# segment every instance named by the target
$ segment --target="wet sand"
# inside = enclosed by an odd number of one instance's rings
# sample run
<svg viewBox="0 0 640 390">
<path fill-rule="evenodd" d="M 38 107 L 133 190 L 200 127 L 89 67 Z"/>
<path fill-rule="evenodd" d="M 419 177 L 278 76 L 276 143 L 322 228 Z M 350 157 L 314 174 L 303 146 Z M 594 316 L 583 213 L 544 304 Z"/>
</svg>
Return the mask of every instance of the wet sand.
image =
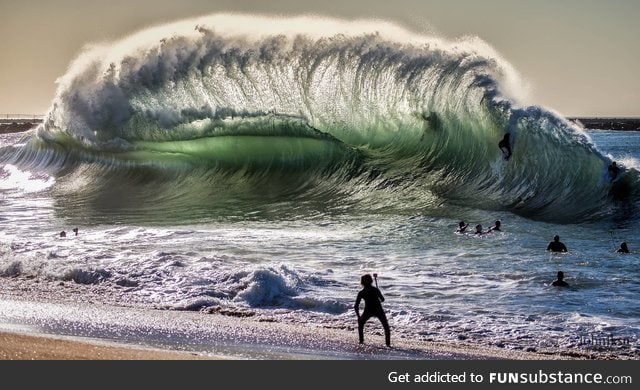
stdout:
<svg viewBox="0 0 640 390">
<path fill-rule="evenodd" d="M 34 335 L 10 332 L 0 332 L 0 360 L 199 360 L 203 359 L 220 360 L 226 359 L 231 360 L 318 360 L 370 359 L 449 360 L 492 360 L 496 359 L 519 360 L 546 360 L 554 357 L 541 357 L 533 354 L 455 346 L 450 346 L 440 343 L 432 343 L 429 347 L 423 344 L 404 341 L 397 343 L 390 349 L 373 345 L 359 347 L 360 353 L 355 348 L 347 348 L 342 352 L 335 350 L 317 350 L 317 356 L 311 351 L 285 353 L 280 356 L 269 356 L 278 345 L 254 345 L 251 352 L 247 352 L 243 355 L 236 354 L 222 355 L 212 354 L 205 351 L 177 351 L 169 349 L 147 348 L 135 345 L 91 338 L 87 339 L 56 335 Z M 327 356 L 327 352 L 333 357 Z"/>
<path fill-rule="evenodd" d="M 327 328 L 317 324 L 297 324 L 200 312 L 186 312 L 132 308 L 85 303 L 34 301 L 3 297 L 0 293 L 0 359 L 71 360 L 174 360 L 197 359 L 266 360 L 489 360 L 497 359 L 516 360 L 586 359 L 590 356 L 547 352 L 538 353 L 487 346 L 416 340 L 392 337 L 392 348 L 386 348 L 381 330 L 372 327 L 367 330 L 364 346 L 358 344 L 355 330 Z"/>
<path fill-rule="evenodd" d="M 210 356 L 199 354 L 146 348 L 102 342 L 98 340 L 92 340 L 80 341 L 58 336 L 42 335 L 37 336 L 17 333 L 0 332 L 0 360 L 182 360 L 205 359 L 220 359 L 221 357 Z"/>
</svg>

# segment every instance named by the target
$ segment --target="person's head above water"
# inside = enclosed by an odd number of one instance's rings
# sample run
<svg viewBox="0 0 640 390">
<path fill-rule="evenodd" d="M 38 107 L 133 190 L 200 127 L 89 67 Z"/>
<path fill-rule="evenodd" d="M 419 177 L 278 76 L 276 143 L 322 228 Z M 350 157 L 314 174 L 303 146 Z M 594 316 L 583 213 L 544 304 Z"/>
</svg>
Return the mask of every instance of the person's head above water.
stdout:
<svg viewBox="0 0 640 390">
<path fill-rule="evenodd" d="M 553 239 L 555 242 L 559 242 L 560 238 L 559 235 L 555 235 Z"/>
<path fill-rule="evenodd" d="M 366 287 L 367 286 L 371 286 L 373 283 L 373 279 L 371 275 L 369 274 L 363 274 L 361 278 L 361 284 Z"/>
<path fill-rule="evenodd" d="M 564 275 L 563 271 L 558 271 L 557 274 L 557 280 L 553 281 L 552 284 L 554 286 L 559 286 L 561 287 L 568 286 L 568 283 L 563 280 L 564 279 Z"/>
<path fill-rule="evenodd" d="M 464 221 L 460 221 L 459 223 L 459 227 L 461 228 L 465 226 L 465 222 Z"/>
</svg>

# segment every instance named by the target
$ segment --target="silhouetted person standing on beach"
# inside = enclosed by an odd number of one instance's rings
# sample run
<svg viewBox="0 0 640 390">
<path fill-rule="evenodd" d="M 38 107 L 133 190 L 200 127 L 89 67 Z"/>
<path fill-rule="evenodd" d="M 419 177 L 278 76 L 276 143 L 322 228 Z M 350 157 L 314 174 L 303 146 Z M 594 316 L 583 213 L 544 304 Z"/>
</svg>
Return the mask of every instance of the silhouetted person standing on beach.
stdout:
<svg viewBox="0 0 640 390">
<path fill-rule="evenodd" d="M 617 253 L 630 253 L 626 242 L 622 242 L 620 245 L 619 250 L 618 248 Z"/>
<path fill-rule="evenodd" d="M 370 274 L 366 274 L 361 277 L 361 283 L 363 288 L 358 294 L 354 306 L 358 319 L 358 331 L 360 344 L 364 343 L 364 324 L 372 317 L 377 317 L 380 321 L 384 329 L 386 346 L 390 346 L 390 330 L 387 319 L 381 304 L 385 299 L 378 288 L 372 286 L 373 282 L 373 278 Z M 359 311 L 360 301 L 364 299 L 365 305 L 362 316 Z"/>
<path fill-rule="evenodd" d="M 558 271 L 557 276 L 557 281 L 556 279 L 553 283 L 552 281 L 552 286 L 555 286 L 564 287 L 568 286 L 568 283 L 563 280 L 564 279 L 564 275 L 563 271 Z"/>
<path fill-rule="evenodd" d="M 554 240 L 548 244 L 547 250 L 549 251 L 556 252 L 567 252 L 567 249 L 564 243 L 560 242 L 560 238 L 558 235 L 554 236 Z"/>
<path fill-rule="evenodd" d="M 499 143 L 498 146 L 502 152 L 504 156 L 504 159 L 507 160 L 511 157 L 512 151 L 511 152 L 510 137 L 510 133 L 506 133 L 503 138 Z"/>
</svg>

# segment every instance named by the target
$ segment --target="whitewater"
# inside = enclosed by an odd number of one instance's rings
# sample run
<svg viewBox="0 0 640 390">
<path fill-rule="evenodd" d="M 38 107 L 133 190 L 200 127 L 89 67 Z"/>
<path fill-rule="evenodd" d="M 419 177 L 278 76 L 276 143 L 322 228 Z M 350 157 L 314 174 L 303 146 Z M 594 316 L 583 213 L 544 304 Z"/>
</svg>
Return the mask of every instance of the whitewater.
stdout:
<svg viewBox="0 0 640 390">
<path fill-rule="evenodd" d="M 219 14 L 146 29 L 117 41 L 88 45 L 57 81 L 58 89 L 42 125 L 25 135 L 11 133 L 0 138 L 0 220 L 0 273 L 8 291 L 35 290 L 45 295 L 67 293 L 84 300 L 178 311 L 220 312 L 349 329 L 356 323 L 352 307 L 361 273 L 378 272 L 394 337 L 483 344 L 515 349 L 592 348 L 579 344 L 586 336 L 612 334 L 630 342 L 610 347 L 617 353 L 636 356 L 640 318 L 637 252 L 622 257 L 613 251 L 622 240 L 637 248 L 638 167 L 640 134 L 588 131 L 550 109 L 529 103 L 524 79 L 490 45 L 473 36 L 454 41 L 416 33 L 385 21 L 349 21 L 312 17 L 275 18 Z M 459 220 L 488 227 L 501 219 L 504 231 L 477 236 L 454 233 Z M 556 233 L 570 247 L 567 255 L 549 255 L 544 248 Z M 511 134 L 513 155 L 507 162 L 497 146 L 505 133 Z M 549 286 L 558 270 L 564 271 L 571 286 L 563 291 Z M 615 160 L 623 169 L 613 182 L 606 169 Z"/>
</svg>

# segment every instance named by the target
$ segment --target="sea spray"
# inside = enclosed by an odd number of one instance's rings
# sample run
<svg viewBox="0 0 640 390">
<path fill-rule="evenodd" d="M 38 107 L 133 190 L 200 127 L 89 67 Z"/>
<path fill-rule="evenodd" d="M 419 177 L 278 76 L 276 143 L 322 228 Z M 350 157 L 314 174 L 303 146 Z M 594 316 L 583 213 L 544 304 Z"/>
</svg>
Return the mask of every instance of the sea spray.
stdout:
<svg viewBox="0 0 640 390">
<path fill-rule="evenodd" d="M 188 188 L 195 202 L 204 194 L 198 183 L 223 183 L 219 189 L 232 188 L 250 197 L 266 185 L 269 193 L 338 199 L 338 203 L 371 201 L 379 207 L 408 207 L 421 210 L 421 198 L 496 210 L 507 210 L 532 218 L 566 221 L 607 215 L 612 186 L 602 175 L 611 159 L 599 153 L 581 128 L 545 108 L 524 105 L 523 83 L 511 66 L 478 37 L 449 42 L 437 37 L 416 34 L 390 23 L 354 22 L 309 17 L 277 18 L 221 14 L 147 29 L 118 41 L 90 46 L 71 64 L 67 73 L 58 80 L 58 90 L 36 139 L 15 155 L 18 163 L 66 172 L 91 163 L 93 178 L 87 192 L 98 192 L 128 179 L 145 185 L 150 179 L 169 184 L 166 190 L 156 184 L 155 192 L 171 191 L 161 198 L 175 199 L 174 187 Z M 497 144 L 506 132 L 512 135 L 513 158 L 504 162 Z M 400 201 L 393 206 L 378 192 L 393 188 Z M 115 177 L 98 185 L 106 177 Z"/>
</svg>

